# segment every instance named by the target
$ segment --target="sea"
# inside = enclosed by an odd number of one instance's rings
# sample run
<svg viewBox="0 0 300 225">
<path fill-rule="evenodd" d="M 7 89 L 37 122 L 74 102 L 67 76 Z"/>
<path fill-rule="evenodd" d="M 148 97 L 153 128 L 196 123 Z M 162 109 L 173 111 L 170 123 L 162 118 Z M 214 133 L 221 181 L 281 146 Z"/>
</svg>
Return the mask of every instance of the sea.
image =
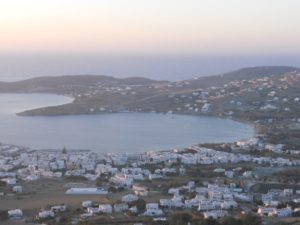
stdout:
<svg viewBox="0 0 300 225">
<path fill-rule="evenodd" d="M 196 144 L 203 143 L 212 143 L 231 142 L 251 137 L 255 134 L 253 126 L 232 120 L 213 117 L 177 115 L 152 113 L 120 113 L 93 115 L 56 116 L 52 117 L 42 116 L 29 117 L 17 116 L 16 113 L 26 110 L 41 107 L 58 105 L 71 102 L 73 99 L 68 97 L 49 94 L 0 94 L 0 142 L 3 143 L 28 147 L 32 149 L 61 149 L 65 148 L 75 150 L 91 150 L 101 153 L 135 153 L 149 151 L 167 150 L 186 147 Z"/>
<path fill-rule="evenodd" d="M 86 74 L 95 75 L 107 75 L 121 78 L 135 76 L 146 77 L 159 80 L 169 80 L 173 81 L 189 79 L 203 76 L 221 74 L 245 67 L 260 66 L 270 66 L 274 65 L 281 66 L 296 66 L 300 67 L 300 59 L 299 55 L 227 55 L 175 55 L 104 55 L 100 53 L 47 53 L 43 52 L 39 53 L 0 53 L 0 81 L 13 81 L 42 76 L 75 75 L 82 75 Z"/>
</svg>

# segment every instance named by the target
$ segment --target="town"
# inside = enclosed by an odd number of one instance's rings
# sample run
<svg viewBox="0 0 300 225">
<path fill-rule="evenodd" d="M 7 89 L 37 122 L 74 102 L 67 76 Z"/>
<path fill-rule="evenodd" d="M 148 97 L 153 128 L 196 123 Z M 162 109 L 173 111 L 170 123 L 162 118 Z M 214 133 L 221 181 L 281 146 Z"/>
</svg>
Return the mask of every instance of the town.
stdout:
<svg viewBox="0 0 300 225">
<path fill-rule="evenodd" d="M 300 0 L 222 0 L 166 0 L 162 1 L 132 0 L 99 1 L 95 0 L 2 0 L 0 6 L 0 225 L 300 225 Z"/>
<path fill-rule="evenodd" d="M 243 225 L 278 224 L 292 224 L 297 222 L 300 215 L 300 179 L 299 175 L 300 157 L 300 100 L 299 91 L 300 73 L 298 68 L 264 67 L 262 68 L 248 68 L 225 75 L 209 77 L 177 82 L 155 81 L 133 78 L 125 81 L 104 77 L 87 77 L 93 81 L 80 85 L 74 85 L 78 78 L 50 78 L 63 79 L 62 86 L 49 87 L 47 82 L 35 87 L 17 83 L 18 90 L 30 93 L 34 91 L 56 93 L 72 96 L 75 100 L 72 104 L 29 110 L 19 114 L 23 116 L 48 115 L 90 114 L 122 112 L 147 112 L 225 117 L 252 124 L 255 128 L 255 136 L 230 143 L 208 143 L 161 151 L 150 151 L 142 153 L 100 153 L 87 150 L 58 149 L 38 150 L 7 144 L 0 144 L 0 222 L 13 225 L 21 221 L 25 224 L 46 224 L 50 225 L 67 224 L 167 224 L 173 225 L 190 224 L 239 224 Z M 0 91 L 5 92 L 15 90 L 3 90 L 0 85 Z M 94 80 L 101 79 L 98 83 Z"/>
<path fill-rule="evenodd" d="M 9 145 L 1 145 L 0 167 L 1 189 L 0 197 L 1 205 L 1 219 L 20 220 L 33 223 L 44 223 L 55 224 L 61 222 L 77 224 L 83 221 L 103 221 L 107 224 L 111 221 L 117 220 L 127 224 L 148 224 L 150 220 L 159 223 L 167 223 L 175 214 L 182 213 L 201 215 L 205 218 L 218 219 L 233 216 L 247 214 L 255 215 L 267 221 L 275 217 L 285 218 L 300 215 L 300 187 L 297 183 L 297 175 L 287 180 L 284 171 L 295 170 L 300 164 L 300 159 L 285 157 L 288 153 L 283 150 L 283 145 L 274 145 L 267 143 L 261 138 L 253 138 L 231 144 L 208 146 L 192 146 L 188 148 L 157 152 L 150 152 L 135 154 L 98 154 L 90 151 L 54 150 L 33 151 L 28 149 Z M 257 149 L 261 152 L 269 152 L 282 153 L 282 157 L 268 156 L 258 156 L 253 154 L 251 149 Z M 52 182 L 56 183 L 58 189 L 53 189 Z M 19 208 L 6 208 L 10 206 L 23 206 Z M 44 184 L 42 190 L 38 189 L 40 184 Z M 48 202 L 38 201 L 45 198 Z M 29 195 L 31 200 L 27 203 Z"/>
</svg>

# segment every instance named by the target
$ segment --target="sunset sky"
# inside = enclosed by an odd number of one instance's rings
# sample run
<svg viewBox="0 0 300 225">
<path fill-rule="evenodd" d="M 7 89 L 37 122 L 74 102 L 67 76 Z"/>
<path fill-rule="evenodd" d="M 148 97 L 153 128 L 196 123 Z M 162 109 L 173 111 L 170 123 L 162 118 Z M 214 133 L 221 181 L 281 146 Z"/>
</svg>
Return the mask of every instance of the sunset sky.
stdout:
<svg viewBox="0 0 300 225">
<path fill-rule="evenodd" d="M 0 47 L 2 51 L 99 51 L 111 53 L 181 53 L 258 53 L 297 53 L 300 49 L 300 31 L 299 27 L 300 19 L 300 0 L 253 0 L 249 1 L 233 0 L 222 1 L 218 0 L 113 0 L 106 1 L 98 0 L 51 0 L 47 1 L 35 0 L 10 0 L 0 2 Z"/>
<path fill-rule="evenodd" d="M 109 55 L 121 55 L 182 56 L 207 55 L 211 56 L 228 55 L 289 55 L 300 54 L 300 31 L 299 27 L 300 21 L 300 0 L 254 0 L 248 1 L 236 0 L 101 0 L 4 0 L 0 2 L 0 54 L 30 54 L 34 53 L 67 54 L 77 53 Z"/>
</svg>

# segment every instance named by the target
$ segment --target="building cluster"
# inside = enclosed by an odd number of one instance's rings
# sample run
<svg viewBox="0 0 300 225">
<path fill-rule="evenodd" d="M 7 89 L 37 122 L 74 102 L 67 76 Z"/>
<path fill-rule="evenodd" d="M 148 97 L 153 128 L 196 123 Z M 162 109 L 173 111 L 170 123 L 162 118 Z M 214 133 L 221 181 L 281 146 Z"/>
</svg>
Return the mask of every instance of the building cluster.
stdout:
<svg viewBox="0 0 300 225">
<path fill-rule="evenodd" d="M 81 219 L 86 219 L 95 215 L 118 213 L 129 213 L 133 215 L 141 215 L 161 218 L 168 215 L 173 210 L 194 210 L 203 213 L 204 217 L 218 218 L 229 215 L 243 204 L 255 206 L 254 201 L 257 197 L 257 193 L 252 193 L 247 189 L 239 187 L 235 182 L 225 185 L 214 183 L 205 182 L 198 186 L 192 180 L 183 186 L 168 188 L 167 197 L 163 197 L 155 201 L 147 201 L 142 209 L 138 206 L 139 201 L 149 196 L 150 189 L 140 183 L 149 180 L 163 180 L 169 176 L 183 176 L 188 168 L 197 165 L 220 165 L 211 172 L 221 174 L 229 179 L 240 178 L 248 180 L 255 183 L 256 175 L 254 171 L 250 170 L 243 171 L 239 166 L 234 169 L 224 169 L 221 165 L 232 164 L 252 163 L 262 166 L 286 167 L 300 165 L 300 160 L 277 157 L 261 157 L 249 154 L 235 153 L 197 146 L 193 146 L 185 149 L 176 149 L 168 151 L 150 152 L 135 154 L 99 154 L 89 151 L 76 151 L 58 150 L 32 151 L 25 148 L 1 144 L 0 149 L 0 181 L 10 187 L 12 192 L 18 195 L 24 191 L 21 182 L 29 182 L 41 179 L 63 179 L 69 177 L 82 177 L 91 182 L 95 182 L 105 176 L 108 180 L 100 187 L 95 186 L 87 187 L 72 187 L 66 191 L 65 195 L 87 195 L 87 200 L 82 203 L 82 210 Z M 281 190 L 271 190 L 266 194 L 258 195 L 264 205 L 258 207 L 258 215 L 279 216 L 290 215 L 298 210 L 288 207 L 277 209 L 278 205 L 287 200 L 298 203 L 300 191 L 289 189 Z M 267 144 L 257 137 L 251 139 L 230 144 L 241 149 L 259 148 L 277 152 L 284 146 Z M 88 199 L 88 195 L 106 195 L 110 193 L 109 187 L 122 188 L 130 192 L 112 203 L 93 202 Z M 43 209 L 37 214 L 38 219 L 53 218 L 65 211 L 67 206 L 59 205 L 47 209 Z M 8 211 L 9 217 L 14 218 L 23 217 L 22 209 L 13 209 Z M 1 193 L 2 196 L 8 193 Z"/>
<path fill-rule="evenodd" d="M 186 149 L 157 152 L 150 152 L 139 154 L 112 154 L 102 155 L 94 153 L 90 151 L 71 151 L 70 153 L 61 151 L 29 151 L 25 149 L 12 146 L 2 145 L 0 156 L 0 164 L 1 168 L 0 175 L 1 181 L 5 182 L 9 185 L 17 185 L 17 180 L 32 181 L 44 178 L 60 179 L 64 177 L 83 177 L 90 181 L 94 181 L 103 174 L 109 174 L 111 182 L 119 186 L 129 187 L 133 185 L 135 181 L 140 181 L 164 178 L 167 174 L 179 174 L 184 173 L 185 167 L 189 165 L 206 165 L 222 163 L 238 163 L 251 162 L 261 165 L 284 166 L 296 166 L 300 165 L 300 160 L 280 157 L 273 157 L 255 156 L 248 154 L 239 154 L 195 146 Z M 254 139 L 244 141 L 240 141 L 235 144 L 242 148 L 251 148 L 254 146 L 261 146 L 260 142 Z M 282 145 L 274 145 L 266 144 L 263 148 L 276 152 L 282 151 Z M 163 163 L 167 166 L 151 171 L 143 167 L 146 165 L 155 165 Z M 172 167 L 172 165 L 180 162 L 181 168 Z M 19 193 L 22 189 L 17 186 L 13 189 Z M 231 173 L 227 172 L 228 176 Z"/>
<path fill-rule="evenodd" d="M 189 89 L 190 91 L 169 94 L 168 97 L 173 106 L 170 112 L 179 113 L 202 114 L 210 114 L 227 117 L 230 116 L 234 116 L 240 118 L 245 118 L 244 114 L 251 112 L 258 122 L 263 123 L 273 123 L 276 116 L 279 116 L 285 113 L 285 119 L 289 119 L 284 124 L 289 124 L 294 127 L 300 127 L 300 120 L 299 116 L 300 104 L 300 99 L 299 92 L 295 86 L 300 80 L 300 74 L 296 72 L 287 73 L 280 76 L 274 76 L 254 78 L 249 80 L 234 80 L 219 86 L 212 86 L 205 88 L 197 88 L 197 82 L 201 82 L 201 78 L 188 81 L 183 81 L 168 85 L 173 88 L 184 89 Z M 263 119 L 259 116 L 266 114 Z"/>
</svg>

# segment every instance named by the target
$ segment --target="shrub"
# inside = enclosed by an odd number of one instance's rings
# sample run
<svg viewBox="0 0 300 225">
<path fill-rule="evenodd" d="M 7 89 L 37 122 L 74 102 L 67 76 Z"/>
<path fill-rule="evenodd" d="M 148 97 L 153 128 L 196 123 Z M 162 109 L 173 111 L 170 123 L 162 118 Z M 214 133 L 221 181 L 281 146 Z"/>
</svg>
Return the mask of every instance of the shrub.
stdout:
<svg viewBox="0 0 300 225">
<path fill-rule="evenodd" d="M 260 225 L 262 224 L 261 219 L 261 218 L 253 214 L 244 214 L 246 215 L 242 215 L 241 218 L 241 219 L 243 223 L 243 225 Z"/>
<path fill-rule="evenodd" d="M 185 225 L 192 221 L 192 215 L 188 213 L 180 212 L 176 213 L 174 213 L 171 218 L 170 220 L 170 224 L 175 225 Z"/>
</svg>

